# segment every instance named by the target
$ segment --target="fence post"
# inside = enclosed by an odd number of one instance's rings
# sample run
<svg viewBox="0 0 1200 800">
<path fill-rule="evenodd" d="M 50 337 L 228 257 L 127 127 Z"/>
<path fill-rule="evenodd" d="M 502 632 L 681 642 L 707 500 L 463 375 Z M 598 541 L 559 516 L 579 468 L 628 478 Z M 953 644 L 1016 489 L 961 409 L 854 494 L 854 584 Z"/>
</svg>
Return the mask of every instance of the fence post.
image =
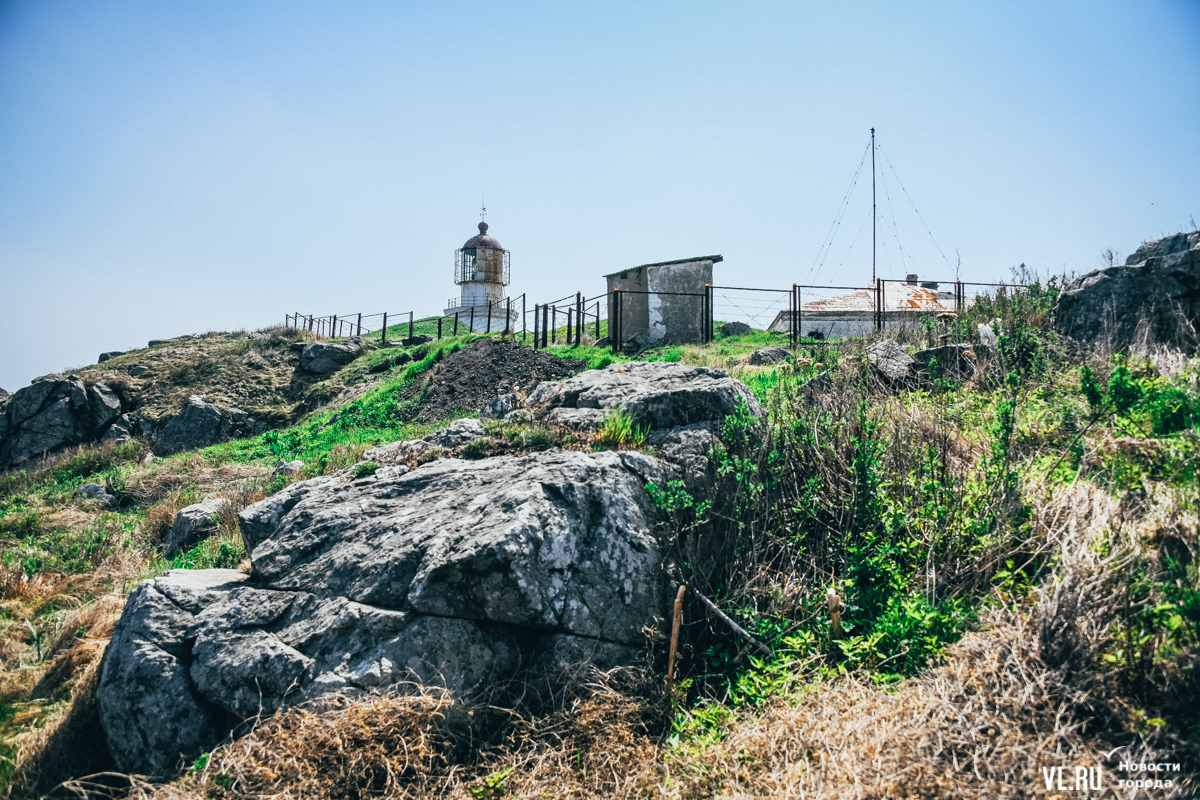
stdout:
<svg viewBox="0 0 1200 800">
<path fill-rule="evenodd" d="M 381 346 L 386 348 L 387 318 L 387 312 L 383 312 L 383 326 L 381 330 Z"/>
<path fill-rule="evenodd" d="M 410 347 L 414 336 L 414 328 L 413 311 L 409 311 L 409 335 Z"/>
<path fill-rule="evenodd" d="M 609 335 L 611 347 L 614 353 L 618 352 L 620 345 L 620 336 L 621 338 L 620 325 L 621 312 L 620 305 L 621 297 L 619 293 L 620 289 L 614 288 L 612 298 L 613 302 L 612 306 L 613 310 L 609 323 Z"/>
<path fill-rule="evenodd" d="M 331 337 L 337 337 L 337 327 L 338 319 L 337 315 L 333 315 L 332 319 L 331 330 Z"/>
<path fill-rule="evenodd" d="M 486 333 L 490 334 L 490 328 L 492 317 L 492 307 L 493 301 L 489 299 L 487 302 L 488 303 L 487 308 L 488 309 L 486 325 Z"/>
<path fill-rule="evenodd" d="M 541 321 L 542 325 L 541 336 L 541 346 L 543 350 L 548 346 L 549 341 L 547 328 L 549 323 L 549 309 L 547 304 L 542 304 L 542 317 Z"/>
<path fill-rule="evenodd" d="M 595 337 L 598 342 L 600 338 L 600 305 L 597 299 L 596 308 L 596 320 L 595 329 L 596 335 Z"/>
<path fill-rule="evenodd" d="M 575 344 L 578 346 L 582 344 L 581 334 L 586 323 L 585 316 L 585 312 L 583 306 L 582 292 L 577 292 L 576 297 L 576 337 Z"/>
<path fill-rule="evenodd" d="M 437 324 L 437 340 L 440 341 L 442 337 L 443 319 L 445 317 L 439 316 Z"/>
<path fill-rule="evenodd" d="M 362 333 L 362 315 L 360 311 L 357 316 L 357 331 L 356 335 L 361 337 Z"/>
<path fill-rule="evenodd" d="M 565 344 L 570 345 L 572 338 L 572 323 L 573 309 L 568 308 L 566 316 L 565 333 Z"/>
<path fill-rule="evenodd" d="M 459 316 L 459 312 L 456 311 L 454 317 L 453 336 L 457 338 L 458 332 Z"/>
<path fill-rule="evenodd" d="M 506 311 L 504 331 L 502 335 L 509 336 L 514 334 L 515 332 L 512 328 L 511 318 L 512 306 L 511 296 L 506 299 Z"/>
<path fill-rule="evenodd" d="M 538 350 L 540 345 L 539 334 L 540 334 L 539 319 L 540 305 L 535 303 L 534 310 L 533 349 Z"/>
<path fill-rule="evenodd" d="M 526 296 L 524 292 L 521 298 L 522 302 L 522 343 L 526 341 L 527 320 L 526 317 Z"/>
<path fill-rule="evenodd" d="M 703 306 L 704 312 L 704 329 L 702 333 L 702 342 L 711 342 L 713 338 L 713 320 L 714 316 L 712 307 L 713 303 L 712 289 L 711 284 L 705 284 L 705 290 Z"/>
<path fill-rule="evenodd" d="M 803 337 L 803 312 L 802 307 L 803 305 L 802 290 L 798 285 L 795 289 L 796 297 L 797 319 L 797 344 L 799 345 Z"/>
<path fill-rule="evenodd" d="M 469 325 L 469 332 L 474 334 L 474 323 L 475 307 L 473 304 L 470 308 Z"/>
</svg>

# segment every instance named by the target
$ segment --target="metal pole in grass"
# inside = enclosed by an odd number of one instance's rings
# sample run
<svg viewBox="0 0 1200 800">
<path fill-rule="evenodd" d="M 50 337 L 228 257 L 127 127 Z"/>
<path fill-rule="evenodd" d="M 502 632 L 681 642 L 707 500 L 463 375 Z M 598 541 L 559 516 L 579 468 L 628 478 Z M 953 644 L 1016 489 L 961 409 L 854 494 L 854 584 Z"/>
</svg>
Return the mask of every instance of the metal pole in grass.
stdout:
<svg viewBox="0 0 1200 800">
<path fill-rule="evenodd" d="M 507 298 L 504 334 L 502 335 L 509 336 L 513 334 L 511 319 L 512 307 L 512 298 Z"/>
<path fill-rule="evenodd" d="M 600 338 L 600 305 L 597 299 L 596 308 L 596 321 L 595 326 L 596 336 L 597 342 Z"/>
<path fill-rule="evenodd" d="M 487 302 L 487 310 L 486 331 L 487 335 L 491 333 L 490 327 L 492 318 L 492 307 L 493 301 L 489 299 Z"/>
<path fill-rule="evenodd" d="M 522 309 L 522 342 L 526 341 L 527 320 L 526 315 L 526 296 L 524 292 L 521 297 Z"/>
<path fill-rule="evenodd" d="M 565 334 L 565 342 L 568 346 L 572 340 L 572 323 L 573 309 L 568 308 L 566 313 Z"/>
<path fill-rule="evenodd" d="M 360 311 L 357 316 L 357 331 L 356 335 L 361 337 L 362 333 L 362 315 Z"/>
<path fill-rule="evenodd" d="M 539 336 L 540 332 L 539 319 L 540 304 L 535 304 L 534 309 L 533 322 L 534 320 L 533 335 L 533 349 L 538 350 L 540 345 Z"/>
<path fill-rule="evenodd" d="M 550 342 L 548 330 L 548 326 L 550 322 L 550 310 L 548 304 L 542 304 L 542 349 L 546 348 Z"/>
<path fill-rule="evenodd" d="M 459 316 L 459 312 L 456 311 L 454 316 L 453 335 L 456 338 L 458 334 Z"/>
<path fill-rule="evenodd" d="M 414 326 L 413 313 L 411 310 L 409 313 L 409 337 L 410 345 L 412 344 L 412 340 L 414 337 Z"/>
<path fill-rule="evenodd" d="M 437 323 L 437 340 L 441 341 L 442 335 L 443 317 L 439 316 Z"/>
<path fill-rule="evenodd" d="M 381 330 L 381 346 L 386 348 L 387 342 L 386 338 L 387 330 L 387 312 L 383 312 L 383 326 Z"/>
<path fill-rule="evenodd" d="M 337 315 L 333 315 L 332 319 L 331 330 L 331 337 L 337 337 L 337 325 L 338 319 Z"/>
<path fill-rule="evenodd" d="M 474 324 L 475 306 L 472 304 L 470 308 L 469 328 L 469 332 L 474 334 Z"/>
</svg>

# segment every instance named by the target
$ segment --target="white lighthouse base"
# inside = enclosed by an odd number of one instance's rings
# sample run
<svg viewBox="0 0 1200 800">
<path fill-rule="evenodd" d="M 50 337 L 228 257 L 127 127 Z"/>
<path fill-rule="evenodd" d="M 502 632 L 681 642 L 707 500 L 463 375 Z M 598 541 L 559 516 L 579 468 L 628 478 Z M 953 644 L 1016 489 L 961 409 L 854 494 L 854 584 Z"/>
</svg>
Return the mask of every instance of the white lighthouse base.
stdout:
<svg viewBox="0 0 1200 800">
<path fill-rule="evenodd" d="M 505 306 L 492 306 L 489 323 L 489 310 L 486 306 L 458 306 L 444 309 L 443 314 L 447 319 L 443 323 L 443 335 L 451 335 L 454 329 L 454 319 L 457 314 L 459 334 L 469 332 L 501 334 L 507 327 L 510 332 L 519 332 L 521 328 L 520 311 L 514 308 L 506 326 L 505 318 L 506 310 Z"/>
</svg>

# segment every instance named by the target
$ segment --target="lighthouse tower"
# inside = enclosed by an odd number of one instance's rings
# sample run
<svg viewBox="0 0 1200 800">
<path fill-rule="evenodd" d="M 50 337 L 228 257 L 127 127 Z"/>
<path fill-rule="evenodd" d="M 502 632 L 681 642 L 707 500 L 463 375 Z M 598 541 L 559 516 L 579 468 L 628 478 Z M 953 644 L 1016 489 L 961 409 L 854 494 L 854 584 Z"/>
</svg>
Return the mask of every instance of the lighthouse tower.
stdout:
<svg viewBox="0 0 1200 800">
<path fill-rule="evenodd" d="M 478 234 L 469 239 L 454 253 L 454 280 L 461 288 L 460 298 L 452 298 L 444 312 L 446 316 L 457 316 L 460 326 L 466 325 L 474 331 L 499 333 L 513 329 L 517 312 L 509 313 L 509 304 L 504 291 L 510 280 L 510 255 L 495 238 L 488 234 L 489 225 L 482 220 L 478 225 Z"/>
</svg>

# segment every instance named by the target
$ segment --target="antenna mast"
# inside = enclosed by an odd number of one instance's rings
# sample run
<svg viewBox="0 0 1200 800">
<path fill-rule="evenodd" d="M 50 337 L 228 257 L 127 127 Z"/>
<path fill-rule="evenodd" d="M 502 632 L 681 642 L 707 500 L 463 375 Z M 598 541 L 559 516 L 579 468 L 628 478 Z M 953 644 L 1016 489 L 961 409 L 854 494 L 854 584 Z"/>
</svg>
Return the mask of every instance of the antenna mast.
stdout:
<svg viewBox="0 0 1200 800">
<path fill-rule="evenodd" d="M 872 258 L 872 283 L 876 283 L 876 188 L 875 165 L 875 128 L 870 128 L 871 138 L 872 168 L 872 225 L 873 235 Z"/>
</svg>

